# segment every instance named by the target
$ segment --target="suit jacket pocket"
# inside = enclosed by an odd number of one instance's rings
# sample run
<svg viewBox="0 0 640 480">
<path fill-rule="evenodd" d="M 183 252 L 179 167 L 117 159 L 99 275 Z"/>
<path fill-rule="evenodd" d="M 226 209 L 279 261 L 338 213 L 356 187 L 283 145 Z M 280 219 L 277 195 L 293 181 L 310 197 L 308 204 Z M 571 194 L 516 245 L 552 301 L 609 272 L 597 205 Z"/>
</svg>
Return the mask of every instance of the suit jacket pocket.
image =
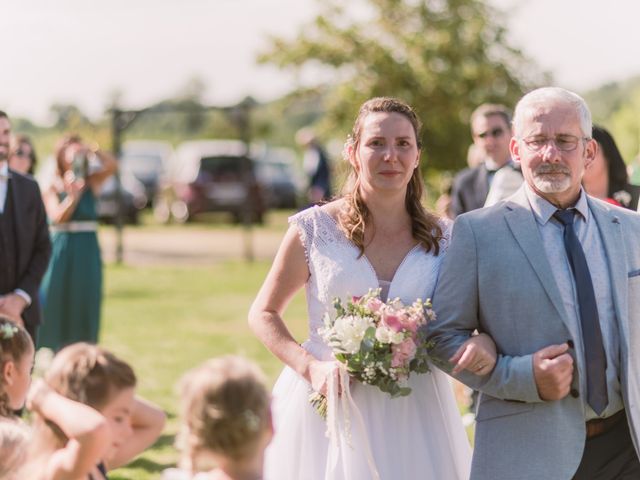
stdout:
<svg viewBox="0 0 640 480">
<path fill-rule="evenodd" d="M 501 417 L 520 414 L 530 411 L 534 408 L 535 404 L 517 401 L 503 400 L 483 394 L 482 394 L 477 413 L 476 418 L 477 421 L 481 421 Z"/>
<path fill-rule="evenodd" d="M 628 273 L 628 278 L 640 277 L 640 269 L 634 269 Z"/>
</svg>

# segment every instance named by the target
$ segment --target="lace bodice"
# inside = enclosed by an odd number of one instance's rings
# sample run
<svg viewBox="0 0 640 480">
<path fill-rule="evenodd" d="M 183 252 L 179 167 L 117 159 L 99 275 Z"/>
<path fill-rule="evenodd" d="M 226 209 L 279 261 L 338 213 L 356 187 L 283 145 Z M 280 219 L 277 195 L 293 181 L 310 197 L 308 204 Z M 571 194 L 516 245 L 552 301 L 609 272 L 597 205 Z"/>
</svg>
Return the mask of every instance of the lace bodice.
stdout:
<svg viewBox="0 0 640 480">
<path fill-rule="evenodd" d="M 374 269 L 365 255 L 358 258 L 359 250 L 343 233 L 334 219 L 322 207 L 314 206 L 289 218 L 289 222 L 297 228 L 304 247 L 310 274 L 306 287 L 309 324 L 309 339 L 316 356 L 325 357 L 329 356 L 329 349 L 320 338 L 317 331 L 322 325 L 324 314 L 333 312 L 332 302 L 335 297 L 347 298 L 352 295 L 359 296 L 365 294 L 371 288 L 379 288 L 379 282 Z M 436 285 L 439 269 L 445 253 L 450 233 L 450 221 L 440 220 L 445 237 L 440 244 L 440 254 L 436 257 L 418 245 L 409 251 L 397 269 L 389 287 L 388 298 L 398 297 L 405 303 L 411 303 L 418 298 L 424 299 L 432 297 Z"/>
</svg>

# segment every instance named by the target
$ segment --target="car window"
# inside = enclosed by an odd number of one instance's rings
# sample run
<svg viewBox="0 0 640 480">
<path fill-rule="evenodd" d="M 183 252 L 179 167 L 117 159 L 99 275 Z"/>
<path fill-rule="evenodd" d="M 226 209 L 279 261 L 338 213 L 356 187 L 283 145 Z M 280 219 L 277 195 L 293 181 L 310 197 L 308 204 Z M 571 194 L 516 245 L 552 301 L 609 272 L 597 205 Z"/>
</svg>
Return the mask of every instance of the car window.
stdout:
<svg viewBox="0 0 640 480">
<path fill-rule="evenodd" d="M 200 174 L 203 174 L 215 180 L 223 180 L 227 179 L 231 180 L 236 179 L 241 179 L 245 168 L 250 167 L 248 159 L 244 157 L 230 156 L 217 156 L 213 157 L 203 157 L 200 162 Z"/>
</svg>

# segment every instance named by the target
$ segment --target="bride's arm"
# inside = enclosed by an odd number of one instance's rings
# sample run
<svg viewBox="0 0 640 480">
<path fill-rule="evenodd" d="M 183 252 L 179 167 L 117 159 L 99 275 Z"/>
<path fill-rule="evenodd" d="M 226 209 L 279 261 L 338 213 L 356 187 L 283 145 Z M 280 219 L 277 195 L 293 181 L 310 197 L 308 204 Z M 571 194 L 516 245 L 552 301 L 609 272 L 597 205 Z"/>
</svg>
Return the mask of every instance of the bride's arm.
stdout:
<svg viewBox="0 0 640 480">
<path fill-rule="evenodd" d="M 326 374 L 334 365 L 334 362 L 327 362 L 319 361 L 298 344 L 287 328 L 282 318 L 282 314 L 295 293 L 303 287 L 308 279 L 310 274 L 306 260 L 304 248 L 299 236 L 296 226 L 290 226 L 280 246 L 267 277 L 251 307 L 248 318 L 250 328 L 269 350 L 283 362 L 307 380 L 315 390 L 323 392 Z"/>
<path fill-rule="evenodd" d="M 456 374 L 464 370 L 466 370 L 476 375 L 483 376 L 491 373 L 496 363 L 497 358 L 496 345 L 492 338 L 487 333 L 480 333 L 469 338 L 456 352 L 448 361 L 455 366 L 451 373 Z"/>
</svg>

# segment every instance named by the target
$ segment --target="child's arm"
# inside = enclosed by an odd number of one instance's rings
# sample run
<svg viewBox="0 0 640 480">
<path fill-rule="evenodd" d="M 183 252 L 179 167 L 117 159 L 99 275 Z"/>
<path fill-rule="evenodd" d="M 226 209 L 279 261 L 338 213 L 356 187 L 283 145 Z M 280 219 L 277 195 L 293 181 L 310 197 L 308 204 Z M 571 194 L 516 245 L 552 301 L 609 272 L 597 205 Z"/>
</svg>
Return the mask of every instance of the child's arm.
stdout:
<svg viewBox="0 0 640 480">
<path fill-rule="evenodd" d="M 96 410 L 86 405 L 69 399 L 52 390 L 43 380 L 37 380 L 30 391 L 27 406 L 31 410 L 59 427 L 69 440 L 64 447 L 56 451 L 51 457 L 45 467 L 45 478 L 53 480 L 73 478 L 85 478 L 89 473 L 100 461 L 110 443 L 110 435 L 106 419 Z"/>
<path fill-rule="evenodd" d="M 108 470 L 120 467 L 128 463 L 135 457 L 154 443 L 162 431 L 165 423 L 166 417 L 165 413 L 157 406 L 137 396 L 135 400 L 131 418 L 133 433 L 131 437 L 119 448 L 115 455 L 105 462 Z"/>
</svg>

